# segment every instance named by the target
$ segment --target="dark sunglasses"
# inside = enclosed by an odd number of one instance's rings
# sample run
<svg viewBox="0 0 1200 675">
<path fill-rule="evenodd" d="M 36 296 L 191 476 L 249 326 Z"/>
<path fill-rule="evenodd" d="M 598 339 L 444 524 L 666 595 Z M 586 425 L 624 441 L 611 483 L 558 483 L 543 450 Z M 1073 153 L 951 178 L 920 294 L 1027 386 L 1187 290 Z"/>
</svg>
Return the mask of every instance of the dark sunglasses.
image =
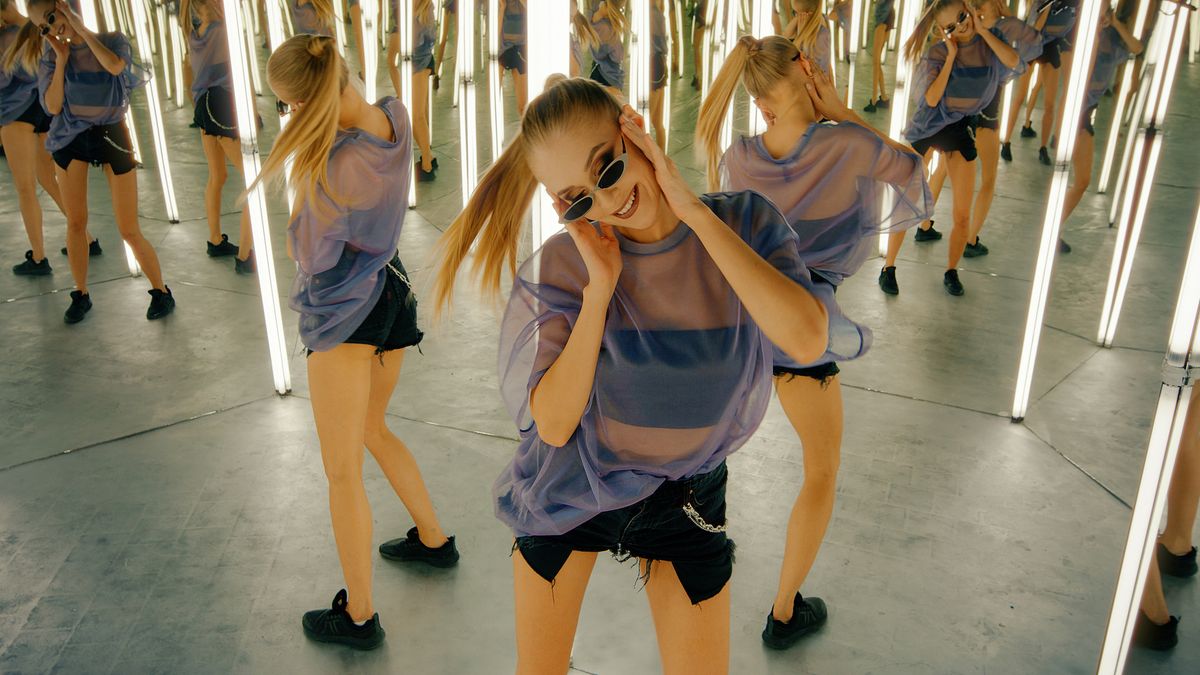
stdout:
<svg viewBox="0 0 1200 675">
<path fill-rule="evenodd" d="M 46 23 L 40 27 L 40 34 L 44 36 L 48 35 L 52 30 L 51 26 L 56 22 L 56 13 L 52 10 L 44 15 Z"/>
<path fill-rule="evenodd" d="M 623 138 L 621 138 L 622 153 L 614 159 L 601 171 L 596 183 L 596 190 L 612 188 L 621 178 L 626 164 L 628 155 Z M 565 224 L 581 219 L 594 205 L 594 191 L 589 191 L 588 193 L 572 202 L 560 217 L 559 222 Z"/>
<path fill-rule="evenodd" d="M 964 23 L 968 19 L 968 15 L 965 11 L 961 11 L 958 16 L 957 21 L 949 26 L 943 28 L 946 35 L 950 35 L 954 33 L 960 25 Z"/>
<path fill-rule="evenodd" d="M 281 100 L 276 100 L 276 109 L 278 114 L 281 118 L 291 113 L 291 108 L 289 104 Z"/>
</svg>

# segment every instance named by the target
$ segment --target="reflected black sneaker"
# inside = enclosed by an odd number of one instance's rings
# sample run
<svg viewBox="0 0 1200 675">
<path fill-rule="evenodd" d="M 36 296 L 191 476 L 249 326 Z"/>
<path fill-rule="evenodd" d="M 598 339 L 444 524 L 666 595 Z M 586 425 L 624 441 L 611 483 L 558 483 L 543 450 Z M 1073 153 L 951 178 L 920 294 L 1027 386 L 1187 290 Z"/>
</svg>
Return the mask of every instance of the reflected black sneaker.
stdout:
<svg viewBox="0 0 1200 675">
<path fill-rule="evenodd" d="M 214 245 L 211 241 L 206 242 L 207 250 L 207 255 L 211 257 L 224 257 L 238 254 L 239 247 L 229 241 L 227 235 L 222 234 L 220 243 Z"/>
<path fill-rule="evenodd" d="M 426 171 L 419 166 L 416 167 L 417 179 L 418 182 L 433 182 L 436 178 L 436 174 L 434 170 Z"/>
<path fill-rule="evenodd" d="M 437 171 L 439 167 L 438 164 L 438 160 L 436 157 L 431 160 L 431 167 L 433 171 Z M 420 167 L 422 162 L 422 158 L 418 157 L 413 163 L 418 167 Z"/>
<path fill-rule="evenodd" d="M 95 257 L 101 255 L 103 251 L 97 238 L 89 242 L 89 257 Z M 68 255 L 68 251 L 65 246 L 61 248 L 61 255 Z"/>
<path fill-rule="evenodd" d="M 456 565 L 460 557 L 455 544 L 455 538 L 451 535 L 445 544 L 437 548 L 429 548 L 420 541 L 417 527 L 413 527 L 407 533 L 406 538 L 387 541 L 379 546 L 379 551 L 382 557 L 389 560 L 407 562 L 423 562 L 437 568 L 450 568 Z"/>
<path fill-rule="evenodd" d="M 778 650 L 786 649 L 796 643 L 799 639 L 816 631 L 827 622 L 828 614 L 827 607 L 821 599 L 816 597 L 804 598 L 797 592 L 795 599 L 792 619 L 785 623 L 774 619 L 773 614 L 769 612 L 762 636 L 764 644 L 770 648 Z"/>
<path fill-rule="evenodd" d="M 255 256 L 252 254 L 245 260 L 235 257 L 235 272 L 239 274 L 254 274 L 256 270 Z"/>
<path fill-rule="evenodd" d="M 1050 148 L 1057 149 L 1057 142 L 1056 135 L 1052 134 L 1050 138 L 1049 146 Z"/>
<path fill-rule="evenodd" d="M 1193 546 L 1188 553 L 1181 555 L 1176 555 L 1170 552 L 1163 544 L 1159 543 L 1157 551 L 1157 560 L 1159 569 L 1161 573 L 1175 577 L 1185 578 L 1196 575 L 1198 570 L 1197 559 L 1197 549 Z"/>
<path fill-rule="evenodd" d="M 1046 146 L 1041 146 L 1039 149 L 1039 162 L 1050 167 L 1053 163 L 1049 155 L 1048 150 Z"/>
<path fill-rule="evenodd" d="M 986 246 L 982 244 L 981 240 L 977 237 L 975 242 L 966 244 L 963 254 L 963 257 L 969 258 L 980 257 L 988 255 L 989 250 Z"/>
<path fill-rule="evenodd" d="M 1178 642 L 1178 631 L 1179 617 L 1171 616 L 1166 624 L 1158 625 L 1151 620 L 1139 609 L 1133 633 L 1133 643 L 1137 646 L 1158 651 L 1164 651 L 1172 649 Z"/>
<path fill-rule="evenodd" d="M 1021 128 L 1020 132 L 1020 136 L 1024 138 L 1033 138 L 1037 136 L 1036 132 L 1034 130 L 1031 125 L 1026 125 Z"/>
<path fill-rule="evenodd" d="M 958 276 L 958 272 L 955 268 L 944 272 L 944 286 L 949 294 L 956 296 L 962 296 L 965 292 L 964 288 Z"/>
<path fill-rule="evenodd" d="M 377 612 L 361 626 L 355 623 L 346 610 L 347 600 L 347 591 L 343 589 L 336 594 L 330 609 L 309 611 L 303 615 L 302 624 L 305 635 L 314 641 L 344 645 L 359 650 L 371 650 L 382 644 L 386 635 L 380 624 Z"/>
<path fill-rule="evenodd" d="M 70 296 L 72 300 L 71 304 L 64 316 L 64 322 L 68 324 L 73 324 L 81 321 L 92 307 L 92 303 L 89 295 L 77 290 L 71 292 Z"/>
<path fill-rule="evenodd" d="M 888 109 L 890 106 L 890 99 L 879 98 L 876 102 L 876 107 L 879 109 Z"/>
<path fill-rule="evenodd" d="M 879 286 L 884 293 L 891 295 L 898 295 L 899 291 L 896 275 L 896 267 L 892 266 L 882 268 L 878 280 Z"/>
<path fill-rule="evenodd" d="M 930 227 L 927 229 L 922 229 L 917 227 L 914 235 L 915 241 L 920 242 L 936 241 L 942 239 L 942 234 L 933 227 L 934 220 L 930 220 Z"/>
<path fill-rule="evenodd" d="M 1064 240 L 1060 238 L 1058 243 L 1059 253 L 1069 253 L 1072 251 L 1072 247 Z"/>
<path fill-rule="evenodd" d="M 868 104 L 863 107 L 863 111 L 870 113 L 873 113 L 877 111 L 877 106 L 874 100 L 869 100 Z"/>
<path fill-rule="evenodd" d="M 147 320 L 155 320 L 164 317 L 173 312 L 175 305 L 175 301 L 168 286 L 166 292 L 156 289 L 152 289 L 148 291 L 152 298 L 146 314 Z"/>
<path fill-rule="evenodd" d="M 1000 155 L 1003 160 L 1007 161 L 1012 161 L 1011 142 L 1003 142 L 1001 148 Z"/>
<path fill-rule="evenodd" d="M 46 256 L 39 262 L 34 262 L 33 257 L 32 250 L 27 250 L 25 254 L 25 260 L 12 268 L 13 273 L 17 275 L 34 276 L 42 276 L 52 274 L 52 269 Z"/>
</svg>

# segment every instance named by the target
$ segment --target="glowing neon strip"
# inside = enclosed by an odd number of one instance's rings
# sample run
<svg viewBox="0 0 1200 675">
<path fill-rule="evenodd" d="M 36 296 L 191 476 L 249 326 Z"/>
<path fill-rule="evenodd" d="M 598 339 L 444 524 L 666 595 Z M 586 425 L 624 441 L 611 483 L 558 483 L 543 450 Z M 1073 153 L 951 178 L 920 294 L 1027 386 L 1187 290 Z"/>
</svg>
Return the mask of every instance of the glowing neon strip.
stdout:
<svg viewBox="0 0 1200 675">
<path fill-rule="evenodd" d="M 344 4 L 342 0 L 333 0 L 334 21 L 335 25 L 334 29 L 335 41 L 340 54 L 344 59 L 347 53 L 346 49 L 348 46 L 348 37 L 345 30 Z"/>
<path fill-rule="evenodd" d="M 364 47 L 362 51 L 364 63 L 362 64 L 365 81 L 364 86 L 364 97 L 370 103 L 374 103 L 377 99 L 377 78 L 378 60 L 377 33 L 379 25 L 380 5 L 378 0 L 360 0 L 360 14 L 362 25 L 362 32 Z"/>
<path fill-rule="evenodd" d="M 630 72 L 627 81 L 626 97 L 644 119 L 649 117 L 649 97 L 650 93 L 652 41 L 650 22 L 650 0 L 631 0 L 626 5 L 630 12 Z"/>
<path fill-rule="evenodd" d="M 855 81 L 857 58 L 859 50 L 859 42 L 857 38 L 861 23 L 863 23 L 863 9 L 858 0 L 850 0 L 851 5 L 850 25 L 845 29 L 841 31 L 846 39 L 850 57 L 847 69 L 847 86 L 845 102 L 848 107 L 853 108 L 855 103 L 853 97 Z"/>
<path fill-rule="evenodd" d="M 773 5 L 772 0 L 753 0 L 753 5 L 751 10 L 752 34 L 760 39 L 773 34 L 774 30 L 772 23 L 772 13 Z M 747 116 L 750 136 L 755 136 L 765 131 L 766 125 L 752 101 Z"/>
<path fill-rule="evenodd" d="M 1014 79 L 1005 84 L 1002 97 L 1000 129 L 1007 129 L 1012 113 L 1010 109 L 1013 95 L 1013 90 L 1017 80 Z M 1028 8 L 1027 0 L 1019 0 L 1017 16 L 1023 18 L 1027 15 Z"/>
<path fill-rule="evenodd" d="M 291 390 L 290 372 L 278 290 L 264 184 L 260 184 L 247 194 L 247 205 L 251 222 L 259 289 L 275 391 L 282 395 Z M 257 140 L 257 114 L 254 95 L 250 88 L 249 68 L 246 56 L 249 51 L 246 44 L 243 17 L 239 10 L 238 0 L 223 0 L 233 89 L 246 185 L 252 184 L 262 172 Z"/>
<path fill-rule="evenodd" d="M 909 87 L 913 78 L 914 64 L 902 52 L 898 51 L 895 75 L 895 88 L 891 102 L 889 136 L 894 139 L 903 141 L 901 134 L 908 118 L 908 110 L 910 98 Z M 897 33 L 909 34 L 913 31 L 923 7 L 915 2 L 905 2 L 898 13 L 899 20 Z M 881 213 L 888 214 L 892 211 L 890 204 L 895 197 L 893 190 L 888 188 L 881 197 L 883 201 Z M 880 255 L 886 255 L 888 246 L 888 236 L 879 236 L 878 241 L 878 248 Z M 885 218 L 881 225 L 881 234 L 891 228 L 891 218 Z M 939 155 L 937 152 L 930 166 L 930 176 L 935 170 Z"/>
<path fill-rule="evenodd" d="M 1070 162 L 1080 125 L 1078 124 L 1082 111 L 1093 53 L 1096 47 L 1097 28 L 1102 6 L 1107 7 L 1105 0 L 1080 0 L 1078 7 L 1077 28 L 1079 38 L 1074 50 L 1069 83 L 1062 99 L 1063 119 L 1072 121 L 1062 126 L 1056 152 L 1056 161 L 1047 202 L 1024 334 L 1011 415 L 1014 420 L 1023 420 L 1027 410 L 1055 255 L 1056 255 L 1070 168 Z"/>
<path fill-rule="evenodd" d="M 406 110 L 410 111 L 410 116 L 413 108 L 413 74 L 412 70 L 413 62 L 412 54 L 413 46 L 413 5 L 412 0 L 399 0 L 399 14 L 397 23 L 399 34 L 399 65 L 401 80 L 401 98 Z M 417 205 L 416 193 L 416 180 L 410 180 L 410 186 L 408 204 L 411 209 Z"/>
<path fill-rule="evenodd" d="M 531 98 L 544 91 L 544 83 L 551 74 L 569 72 L 570 52 L 569 36 L 570 32 L 569 3 L 562 0 L 527 0 L 526 8 L 527 16 L 528 79 Z M 545 190 L 535 190 L 535 196 L 531 214 L 532 243 L 535 249 L 539 247 L 551 236 L 563 228 L 558 221 L 558 216 Z"/>
<path fill-rule="evenodd" d="M 459 96 L 459 124 L 461 163 L 461 179 L 460 188 L 464 209 L 478 182 L 479 162 L 477 140 L 476 115 L 476 88 L 474 76 L 474 70 L 471 66 L 474 62 L 474 40 L 470 38 L 462 39 L 462 36 L 473 36 L 475 29 L 475 13 L 471 11 L 461 11 L 457 13 L 458 31 L 456 38 L 456 63 L 457 89 L 461 92 Z"/>
<path fill-rule="evenodd" d="M 498 0 L 487 0 L 489 4 L 487 31 L 488 46 L 489 96 L 491 119 L 491 155 L 493 163 L 498 159 L 502 151 L 505 132 L 505 117 L 502 81 L 502 69 L 499 62 L 500 37 L 503 17 L 499 16 Z"/>
<path fill-rule="evenodd" d="M 168 218 L 171 223 L 179 223 L 179 213 L 173 184 L 157 82 L 159 78 L 154 73 L 153 64 L 152 41 L 147 32 L 148 23 L 145 7 L 141 0 L 134 0 L 131 4 L 134 15 L 133 27 L 135 32 L 139 55 L 144 64 L 149 64 L 151 75 L 147 84 L 148 109 L 156 155 L 158 171 Z"/>
<path fill-rule="evenodd" d="M 255 34 L 251 26 L 251 21 L 252 11 L 249 4 L 242 4 L 243 18 L 243 29 L 245 33 L 245 44 L 248 45 L 247 60 L 250 70 L 253 88 L 257 96 L 263 95 L 263 83 L 257 58 L 255 58 Z"/>
</svg>

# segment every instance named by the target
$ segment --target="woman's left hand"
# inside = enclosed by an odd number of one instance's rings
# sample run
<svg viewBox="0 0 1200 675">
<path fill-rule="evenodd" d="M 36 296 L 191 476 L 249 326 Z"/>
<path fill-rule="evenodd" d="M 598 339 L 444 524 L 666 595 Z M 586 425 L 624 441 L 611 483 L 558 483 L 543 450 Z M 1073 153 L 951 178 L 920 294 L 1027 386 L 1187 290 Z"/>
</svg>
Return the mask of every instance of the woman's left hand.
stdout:
<svg viewBox="0 0 1200 675">
<path fill-rule="evenodd" d="M 75 32 L 82 34 L 89 32 L 86 26 L 82 20 L 72 9 L 68 3 L 62 0 L 58 0 L 55 4 L 55 14 L 62 19 L 64 19 Z"/>
<path fill-rule="evenodd" d="M 644 129 L 644 120 L 630 106 L 626 105 L 620 119 L 621 130 L 624 136 L 637 147 L 650 162 L 654 169 L 656 181 L 674 214 L 684 221 L 698 209 L 704 208 L 698 197 L 683 179 L 675 164 L 658 146 L 650 135 Z"/>
<path fill-rule="evenodd" d="M 846 106 L 827 73 L 813 64 L 807 57 L 801 54 L 800 62 L 806 74 L 812 82 L 805 82 L 805 88 L 818 115 L 835 122 L 841 122 L 849 118 L 851 112 Z"/>
</svg>

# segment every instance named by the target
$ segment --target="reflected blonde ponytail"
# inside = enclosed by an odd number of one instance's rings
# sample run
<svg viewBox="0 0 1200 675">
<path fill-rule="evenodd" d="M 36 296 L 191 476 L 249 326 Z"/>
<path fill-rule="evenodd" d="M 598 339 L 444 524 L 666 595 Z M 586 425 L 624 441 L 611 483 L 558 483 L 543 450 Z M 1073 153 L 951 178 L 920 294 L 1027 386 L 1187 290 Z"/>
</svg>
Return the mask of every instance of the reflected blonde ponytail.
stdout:
<svg viewBox="0 0 1200 675">
<path fill-rule="evenodd" d="M 623 36 L 626 31 L 627 26 L 627 22 L 624 11 L 625 0 L 602 0 L 607 9 L 607 17 L 613 27 L 616 34 Z"/>
<path fill-rule="evenodd" d="M 598 48 L 600 43 L 600 39 L 589 20 L 577 9 L 573 14 L 571 18 L 572 26 L 576 36 L 582 48 L 588 50 Z"/>
<path fill-rule="evenodd" d="M 27 19 L 18 32 L 14 40 L 5 53 L 0 58 L 0 71 L 7 73 L 13 72 L 18 66 L 29 73 L 37 73 L 45 45 L 38 26 L 31 20 Z M 27 5 L 27 10 L 31 16 L 36 8 L 48 5 L 53 6 L 53 2 L 49 0 L 31 0 Z"/>
<path fill-rule="evenodd" d="M 913 31 L 905 43 L 903 51 L 905 57 L 911 62 L 916 62 L 924 52 L 934 26 L 936 14 L 947 7 L 963 4 L 963 0 L 935 0 L 926 7 Z"/>
<path fill-rule="evenodd" d="M 312 199 L 318 185 L 335 204 L 341 203 L 329 184 L 327 169 L 328 159 L 337 133 L 341 94 L 348 82 L 348 69 L 337 51 L 333 38 L 306 34 L 287 39 L 269 58 L 267 66 L 268 81 L 275 93 L 284 92 L 302 104 L 295 107 L 288 124 L 276 139 L 264 164 L 262 172 L 248 189 L 247 193 L 260 183 L 275 180 L 282 174 L 286 161 L 292 157 L 291 182 L 296 191 L 296 206 L 315 204 Z"/>
<path fill-rule="evenodd" d="M 804 11 L 810 11 L 809 19 L 802 25 L 797 26 L 797 31 L 793 42 L 800 51 L 811 54 L 815 48 L 821 27 L 824 23 L 824 17 L 821 11 L 821 0 L 802 0 L 801 4 Z"/>
</svg>

